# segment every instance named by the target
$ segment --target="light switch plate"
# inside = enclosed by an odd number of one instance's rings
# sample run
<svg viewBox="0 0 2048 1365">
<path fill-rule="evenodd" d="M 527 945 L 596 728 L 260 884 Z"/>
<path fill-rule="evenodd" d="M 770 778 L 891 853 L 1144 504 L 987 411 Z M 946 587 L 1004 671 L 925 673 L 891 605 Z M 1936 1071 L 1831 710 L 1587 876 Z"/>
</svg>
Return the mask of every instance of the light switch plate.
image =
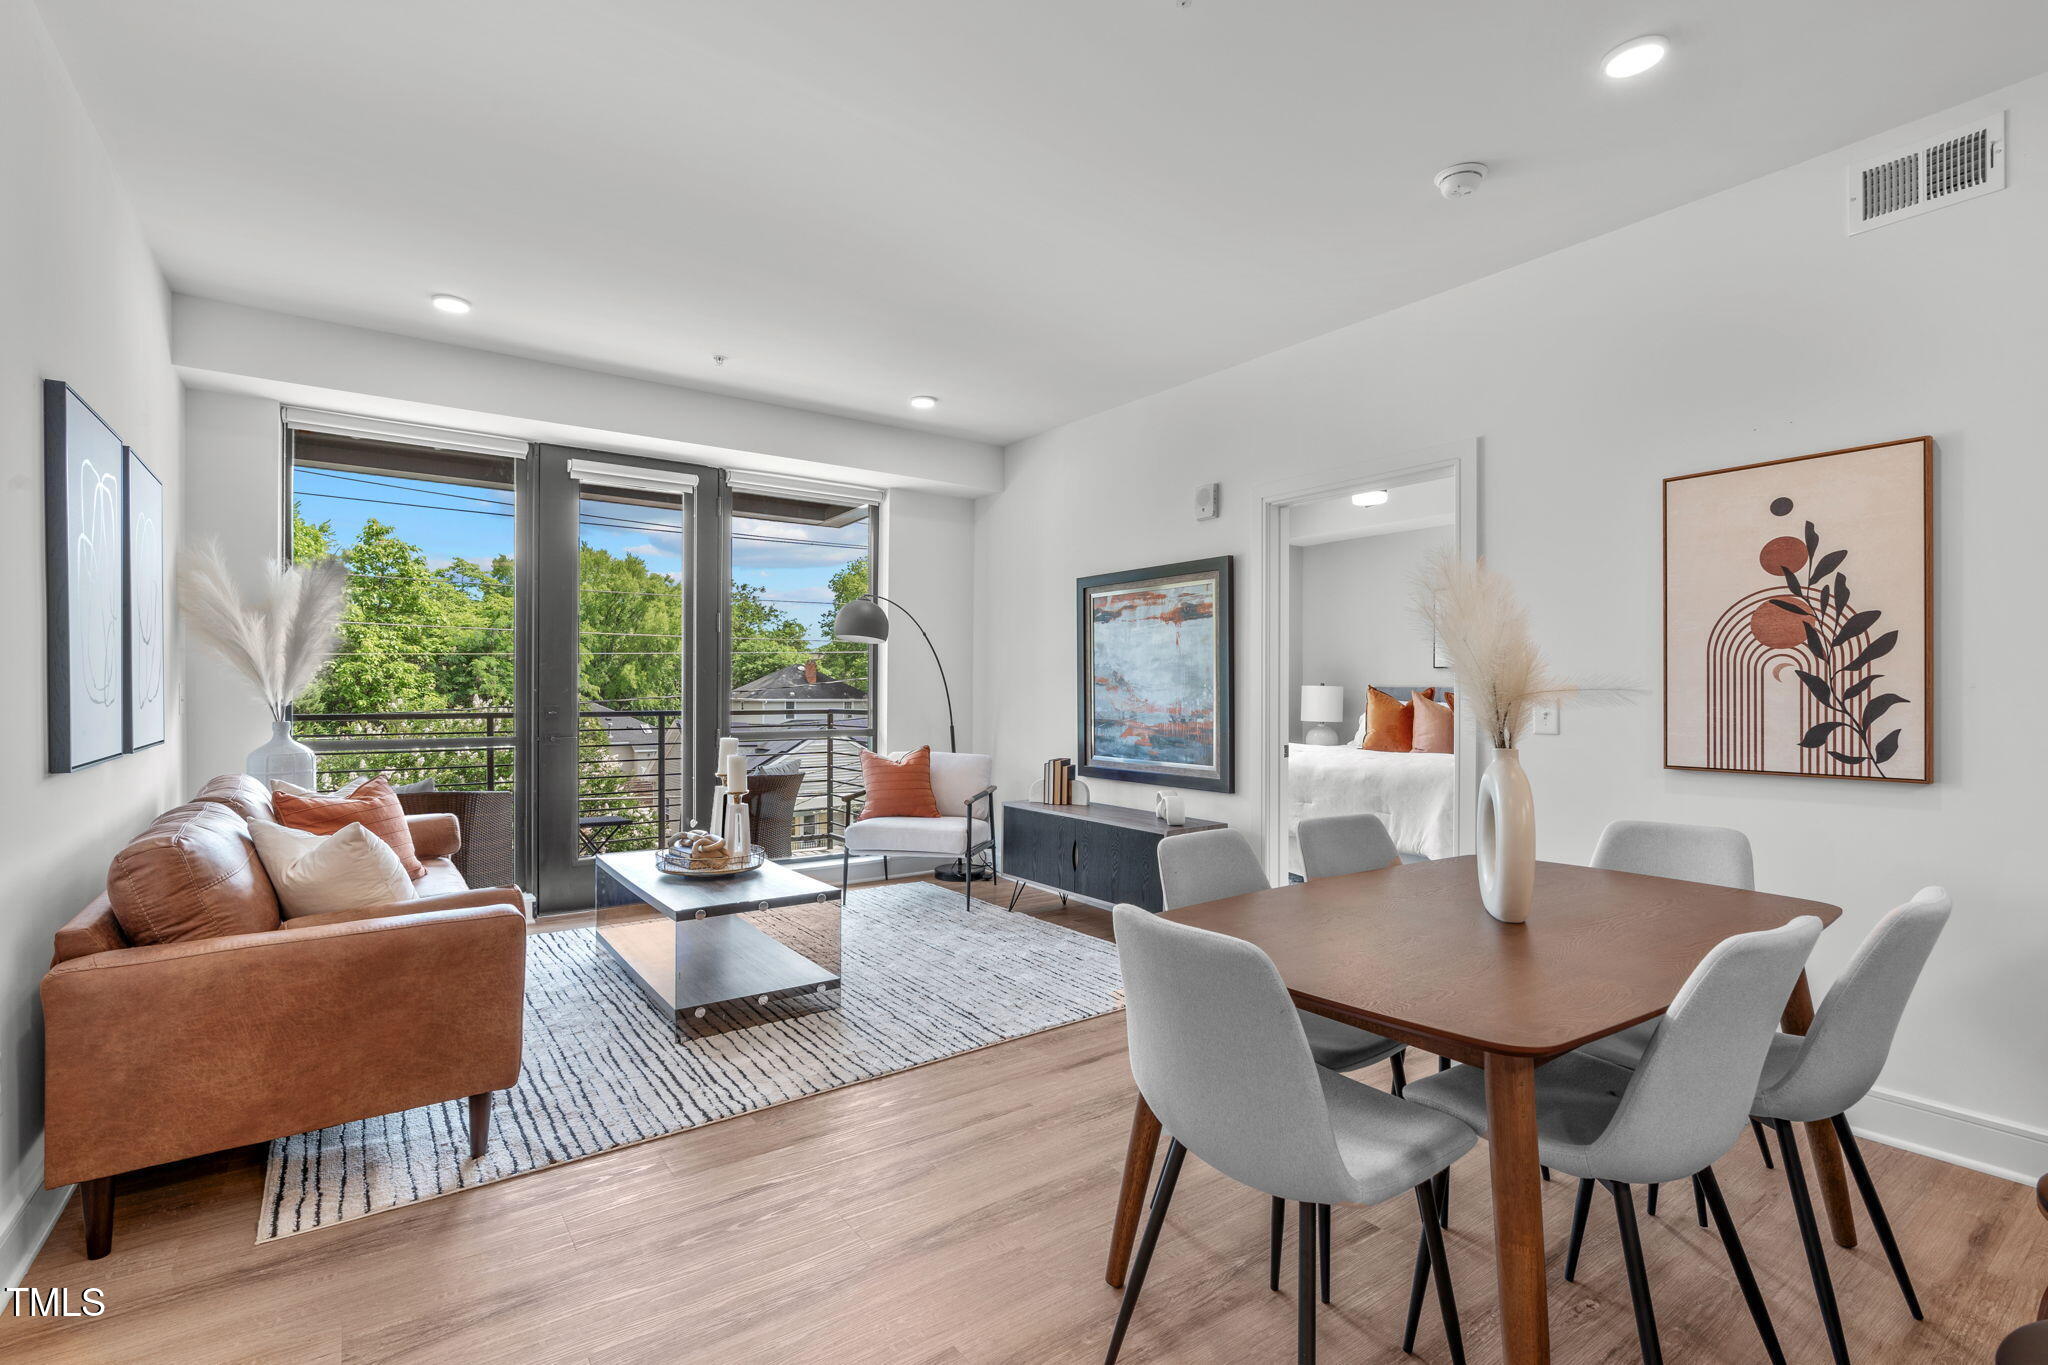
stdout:
<svg viewBox="0 0 2048 1365">
<path fill-rule="evenodd" d="M 1560 704 L 1556 702 L 1535 704 L 1530 707 L 1529 733 L 1541 735 L 1556 735 L 1560 733 Z"/>
</svg>

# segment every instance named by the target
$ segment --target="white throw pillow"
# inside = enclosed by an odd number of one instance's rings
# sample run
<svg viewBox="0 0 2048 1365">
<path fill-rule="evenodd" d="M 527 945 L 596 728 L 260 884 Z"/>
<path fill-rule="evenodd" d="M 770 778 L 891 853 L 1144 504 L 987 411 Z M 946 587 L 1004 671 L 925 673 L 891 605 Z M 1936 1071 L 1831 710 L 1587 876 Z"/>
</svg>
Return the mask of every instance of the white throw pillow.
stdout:
<svg viewBox="0 0 2048 1365">
<path fill-rule="evenodd" d="M 250 830 L 260 858 L 272 882 L 285 919 L 391 904 L 416 899 L 415 886 L 390 845 L 356 822 L 330 835 L 321 835 L 266 821 L 251 821 Z"/>
</svg>

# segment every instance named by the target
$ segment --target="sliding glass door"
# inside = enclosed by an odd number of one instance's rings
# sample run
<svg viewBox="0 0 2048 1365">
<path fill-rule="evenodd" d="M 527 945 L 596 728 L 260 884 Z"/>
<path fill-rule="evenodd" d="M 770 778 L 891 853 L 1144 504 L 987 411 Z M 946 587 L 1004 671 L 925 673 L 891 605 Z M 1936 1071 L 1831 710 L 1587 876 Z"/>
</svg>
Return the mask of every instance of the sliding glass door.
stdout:
<svg viewBox="0 0 2048 1365">
<path fill-rule="evenodd" d="M 521 579 L 523 732 L 531 735 L 531 779 L 524 787 L 523 824 L 532 847 L 530 886 L 542 910 L 582 908 L 592 904 L 593 858 L 602 851 L 658 848 L 710 808 L 710 761 L 726 704 L 727 498 L 721 471 L 710 467 L 543 445 L 530 458 Z"/>
</svg>

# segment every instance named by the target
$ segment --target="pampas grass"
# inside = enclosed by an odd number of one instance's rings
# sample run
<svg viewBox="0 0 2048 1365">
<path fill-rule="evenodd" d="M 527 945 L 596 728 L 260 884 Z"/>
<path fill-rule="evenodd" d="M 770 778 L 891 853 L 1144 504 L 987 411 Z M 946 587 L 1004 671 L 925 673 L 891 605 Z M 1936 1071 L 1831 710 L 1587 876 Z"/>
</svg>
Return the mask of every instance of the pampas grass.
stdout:
<svg viewBox="0 0 2048 1365">
<path fill-rule="evenodd" d="M 1628 689 L 1619 687 L 1583 689 L 1556 676 L 1533 638 L 1525 610 L 1508 580 L 1479 561 L 1467 561 L 1447 552 L 1431 558 L 1413 581 L 1413 607 L 1420 620 L 1435 632 L 1452 664 L 1460 707 L 1479 725 L 1495 748 L 1514 749 L 1530 724 L 1532 708 L 1575 695 L 1618 700 Z"/>
<path fill-rule="evenodd" d="M 340 560 L 330 557 L 299 564 L 268 562 L 258 593 L 244 597 L 217 542 L 210 540 L 188 554 L 179 572 L 179 599 L 187 629 L 249 682 L 276 719 L 283 720 L 287 706 L 307 687 L 339 646 L 338 626 L 345 606 L 347 570 Z"/>
</svg>

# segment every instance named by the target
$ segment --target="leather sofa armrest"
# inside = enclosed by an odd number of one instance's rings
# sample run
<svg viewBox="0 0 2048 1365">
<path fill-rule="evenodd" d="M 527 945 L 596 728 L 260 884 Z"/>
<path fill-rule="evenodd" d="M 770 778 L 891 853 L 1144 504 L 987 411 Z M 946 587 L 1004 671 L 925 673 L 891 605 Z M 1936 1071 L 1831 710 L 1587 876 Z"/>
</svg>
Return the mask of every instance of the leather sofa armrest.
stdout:
<svg viewBox="0 0 2048 1365">
<path fill-rule="evenodd" d="M 525 917 L 507 905 L 405 914 L 219 938 L 112 950 L 63 962 L 46 973 L 40 986 L 45 1023 L 46 1184 L 50 1187 L 511 1086 L 519 1078 L 525 958 Z"/>
<path fill-rule="evenodd" d="M 448 813 L 428 813 L 424 814 L 410 814 L 405 817 L 416 855 L 421 859 L 452 858 L 462 847 L 459 819 L 455 815 Z"/>
<path fill-rule="evenodd" d="M 524 898 L 518 888 L 479 888 L 375 906 L 296 917 L 284 920 L 278 932 L 294 932 L 326 925 L 419 914 L 442 910 L 503 906 L 515 909 L 524 918 Z"/>
</svg>

